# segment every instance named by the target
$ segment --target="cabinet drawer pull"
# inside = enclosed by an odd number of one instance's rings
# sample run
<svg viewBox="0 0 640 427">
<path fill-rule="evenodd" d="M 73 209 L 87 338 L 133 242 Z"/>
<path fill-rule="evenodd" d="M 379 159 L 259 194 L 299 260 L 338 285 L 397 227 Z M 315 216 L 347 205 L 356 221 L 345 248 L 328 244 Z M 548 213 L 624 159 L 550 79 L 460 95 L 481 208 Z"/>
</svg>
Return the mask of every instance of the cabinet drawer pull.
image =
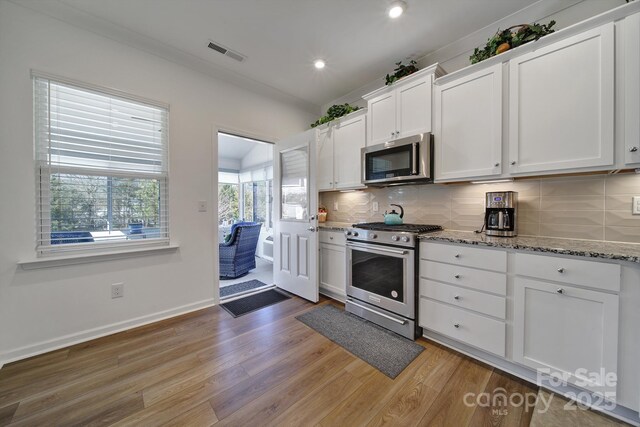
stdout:
<svg viewBox="0 0 640 427">
<path fill-rule="evenodd" d="M 460 328 L 460 324 L 459 323 L 455 323 L 453 326 L 456 328 Z"/>
<path fill-rule="evenodd" d="M 631 152 L 636 152 L 638 151 L 638 147 L 636 146 L 632 147 L 628 150 Z"/>
<path fill-rule="evenodd" d="M 500 163 L 495 163 L 494 165 L 495 167 L 499 167 Z"/>
<path fill-rule="evenodd" d="M 459 279 L 460 279 L 461 275 L 460 277 L 460 274 L 456 274 L 455 273 L 454 278 Z"/>
<path fill-rule="evenodd" d="M 458 253 L 453 256 L 456 258 L 460 258 L 461 255 Z"/>
<path fill-rule="evenodd" d="M 509 164 L 514 165 L 516 164 L 516 161 L 510 161 L 512 162 Z"/>
<path fill-rule="evenodd" d="M 563 272 L 564 274 L 565 270 L 563 267 L 561 267 L 557 269 L 558 272 L 562 274 Z"/>
<path fill-rule="evenodd" d="M 460 296 L 459 295 L 455 295 L 454 298 L 454 300 L 460 300 Z"/>
<path fill-rule="evenodd" d="M 563 288 L 559 288 L 555 291 L 559 294 L 564 294 L 564 290 Z"/>
</svg>

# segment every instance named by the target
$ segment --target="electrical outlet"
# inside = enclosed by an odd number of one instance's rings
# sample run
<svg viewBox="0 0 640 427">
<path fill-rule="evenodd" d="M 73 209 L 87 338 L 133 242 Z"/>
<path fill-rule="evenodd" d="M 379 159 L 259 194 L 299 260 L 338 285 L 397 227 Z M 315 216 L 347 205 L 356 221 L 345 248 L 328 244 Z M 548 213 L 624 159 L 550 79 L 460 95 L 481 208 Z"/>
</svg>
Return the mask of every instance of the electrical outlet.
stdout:
<svg viewBox="0 0 640 427">
<path fill-rule="evenodd" d="M 339 210 L 338 207 L 338 202 L 334 202 L 333 205 L 333 209 L 334 211 L 338 211 Z"/>
<path fill-rule="evenodd" d="M 640 215 L 640 196 L 634 196 L 632 199 L 633 204 L 632 207 L 632 214 L 635 215 Z"/>
<path fill-rule="evenodd" d="M 116 298 L 120 298 L 124 296 L 124 283 L 115 283 L 111 285 L 111 297 L 112 299 Z"/>
<path fill-rule="evenodd" d="M 205 200 L 201 200 L 199 201 L 198 202 L 198 211 L 201 212 L 207 212 L 207 203 Z"/>
<path fill-rule="evenodd" d="M 379 210 L 379 203 L 377 202 L 373 202 L 372 204 L 372 208 L 373 212 L 378 212 Z"/>
</svg>

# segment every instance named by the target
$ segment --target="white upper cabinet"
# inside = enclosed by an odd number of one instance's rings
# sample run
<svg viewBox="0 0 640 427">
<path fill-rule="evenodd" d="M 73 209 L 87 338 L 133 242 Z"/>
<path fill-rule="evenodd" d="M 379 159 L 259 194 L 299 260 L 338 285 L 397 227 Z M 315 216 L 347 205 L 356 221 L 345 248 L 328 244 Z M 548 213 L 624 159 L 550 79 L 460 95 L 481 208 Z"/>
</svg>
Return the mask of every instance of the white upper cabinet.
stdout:
<svg viewBox="0 0 640 427">
<path fill-rule="evenodd" d="M 333 189 L 334 165 L 334 154 L 333 133 L 331 128 L 328 127 L 317 131 L 317 147 L 318 153 L 317 160 L 318 164 L 317 173 L 317 186 L 319 191 L 328 190 Z"/>
<path fill-rule="evenodd" d="M 626 17 L 624 21 L 623 38 L 625 64 L 624 68 L 625 108 L 625 136 L 624 138 L 625 164 L 629 165 L 640 163 L 640 12 L 636 14 Z"/>
<path fill-rule="evenodd" d="M 612 22 L 513 58 L 509 62 L 509 171 L 514 174 L 589 169 L 607 169 L 614 165 L 614 24 Z"/>
<path fill-rule="evenodd" d="M 361 156 L 361 149 L 366 145 L 366 114 L 361 114 L 357 116 L 340 122 L 335 130 L 334 139 L 334 185 L 336 189 L 341 189 L 358 187 L 362 187 Z"/>
<path fill-rule="evenodd" d="M 324 191 L 359 188 L 365 187 L 361 181 L 362 177 L 361 170 L 361 150 L 366 144 L 366 110 L 361 110 L 322 128 L 317 131 L 318 161 L 318 170 L 317 183 L 319 191 Z"/>
<path fill-rule="evenodd" d="M 389 92 L 372 99 L 368 101 L 369 121 L 369 138 L 366 145 L 373 145 L 385 142 L 395 138 L 396 126 L 396 92 Z"/>
<path fill-rule="evenodd" d="M 458 79 L 435 85 L 435 182 L 496 176 L 501 175 L 502 137 L 502 64 L 497 64 L 492 67 L 483 69 Z"/>
<path fill-rule="evenodd" d="M 363 97 L 368 103 L 368 134 L 367 145 L 375 145 L 399 138 L 432 131 L 432 86 L 434 78 L 444 74 L 443 70 L 436 64 L 404 78 L 390 86 L 382 88 L 368 94 Z"/>
</svg>

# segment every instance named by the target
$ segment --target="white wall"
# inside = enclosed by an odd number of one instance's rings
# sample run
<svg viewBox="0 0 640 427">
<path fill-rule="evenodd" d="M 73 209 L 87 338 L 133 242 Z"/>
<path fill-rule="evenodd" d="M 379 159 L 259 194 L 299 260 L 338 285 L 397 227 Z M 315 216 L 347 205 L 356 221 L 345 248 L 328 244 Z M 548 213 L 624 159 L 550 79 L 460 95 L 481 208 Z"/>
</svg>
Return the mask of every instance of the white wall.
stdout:
<svg viewBox="0 0 640 427">
<path fill-rule="evenodd" d="M 554 28 L 559 30 L 619 6 L 626 4 L 625 0 L 540 0 L 533 2 L 530 6 L 470 34 L 461 34 L 461 38 L 439 49 L 424 56 L 417 61 L 420 69 L 438 63 L 449 73 L 463 68 L 470 65 L 469 57 L 472 53 L 475 47 L 483 47 L 488 39 L 494 35 L 498 29 L 504 29 L 519 24 L 536 22 L 547 23 L 553 19 L 557 22 Z M 361 97 L 365 94 L 384 86 L 384 75 L 377 80 L 369 83 L 347 94 L 324 105 L 322 111 L 326 111 L 331 105 L 347 103 L 366 108 L 367 104 Z M 390 72 L 393 68 L 393 61 L 390 61 Z"/>
<path fill-rule="evenodd" d="M 68 25 L 4 0 L 0 1 L 0 241 L 0 363 L 143 322 L 212 304 L 217 287 L 217 264 L 214 247 L 215 231 L 213 226 L 217 209 L 213 182 L 216 169 L 217 151 L 212 150 L 213 124 L 272 140 L 303 131 L 314 117 L 293 107 L 212 78 L 122 44 Z M 181 246 L 176 252 L 72 266 L 26 271 L 16 265 L 17 261 L 35 258 L 35 194 L 33 153 L 31 69 L 116 89 L 170 104 L 170 192 L 171 238 Z M 110 283 L 125 282 L 125 297 L 114 301 L 110 297 Z M 198 213 L 197 200 L 209 200 L 209 212 Z"/>
</svg>

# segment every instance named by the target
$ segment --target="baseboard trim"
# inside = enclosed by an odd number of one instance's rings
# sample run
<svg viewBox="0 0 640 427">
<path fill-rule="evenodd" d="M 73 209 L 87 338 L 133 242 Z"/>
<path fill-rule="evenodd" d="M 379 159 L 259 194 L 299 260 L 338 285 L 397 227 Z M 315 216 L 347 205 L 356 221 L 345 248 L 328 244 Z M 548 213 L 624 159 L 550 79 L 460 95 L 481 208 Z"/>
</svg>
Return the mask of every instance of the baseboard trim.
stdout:
<svg viewBox="0 0 640 427">
<path fill-rule="evenodd" d="M 215 305 L 214 299 L 212 298 L 147 315 L 76 333 L 45 341 L 5 352 L 0 354 L 0 368 L 5 364 L 24 359 L 84 342 L 99 338 L 177 316 L 210 307 Z"/>
<path fill-rule="evenodd" d="M 344 303 L 346 302 L 346 293 L 345 293 L 337 288 L 333 287 L 329 287 L 325 285 L 323 285 L 323 286 L 319 288 L 319 293 L 333 299 L 341 302 Z"/>
</svg>

